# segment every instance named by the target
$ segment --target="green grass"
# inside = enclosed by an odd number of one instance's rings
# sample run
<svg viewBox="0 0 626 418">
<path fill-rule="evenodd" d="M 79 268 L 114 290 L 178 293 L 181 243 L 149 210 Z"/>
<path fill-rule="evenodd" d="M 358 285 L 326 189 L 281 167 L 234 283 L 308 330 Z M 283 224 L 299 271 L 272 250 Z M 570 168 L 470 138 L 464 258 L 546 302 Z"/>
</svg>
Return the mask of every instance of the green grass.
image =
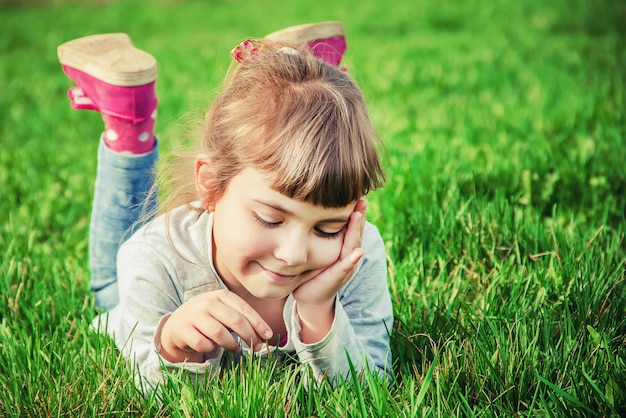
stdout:
<svg viewBox="0 0 626 418">
<path fill-rule="evenodd" d="M 626 416 L 626 145 L 626 25 L 626 6 L 619 0 L 490 1 L 402 0 L 395 2 L 318 0 L 315 4 L 243 1 L 180 1 L 34 4 L 0 1 L 0 276 L 0 414 L 8 416 L 84 416 L 133 414 L 143 416 Z M 288 25 L 333 18 L 345 22 L 350 46 L 345 62 L 367 96 L 374 122 L 386 141 L 387 187 L 371 195 L 369 218 L 379 226 L 389 250 L 390 283 L 396 318 L 392 331 L 395 383 L 389 388 L 368 374 L 363 385 L 355 375 L 340 387 L 304 387 L 297 365 L 249 362 L 226 369 L 218 382 L 201 385 L 197 392 L 180 376 L 171 376 L 162 390 L 163 403 L 141 396 L 134 386 L 132 372 L 108 339 L 89 331 L 93 308 L 88 290 L 88 227 L 100 117 L 96 113 L 70 111 L 65 93 L 69 85 L 56 60 L 55 45 L 76 37 L 99 32 L 124 31 L 159 60 L 159 135 L 165 152 L 189 138 L 188 121 L 199 119 L 227 71 L 230 49 L 246 37 L 259 36 Z"/>
</svg>

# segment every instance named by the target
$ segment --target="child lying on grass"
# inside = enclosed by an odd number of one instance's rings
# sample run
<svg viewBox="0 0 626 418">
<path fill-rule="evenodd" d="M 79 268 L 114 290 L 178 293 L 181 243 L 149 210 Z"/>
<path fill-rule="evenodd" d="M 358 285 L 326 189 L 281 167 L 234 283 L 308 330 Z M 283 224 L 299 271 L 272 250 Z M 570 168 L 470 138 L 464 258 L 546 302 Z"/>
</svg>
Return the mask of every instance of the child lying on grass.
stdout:
<svg viewBox="0 0 626 418">
<path fill-rule="evenodd" d="M 211 377 L 218 370 L 224 352 L 263 355 L 273 352 L 293 354 L 309 365 L 316 379 L 343 377 L 349 375 L 349 358 L 357 370 L 378 370 L 382 375 L 390 373 L 391 361 L 388 331 L 392 324 L 392 309 L 387 285 L 385 249 L 377 229 L 366 221 L 366 194 L 382 185 L 384 178 L 377 152 L 377 136 L 371 124 L 361 92 L 350 77 L 338 67 L 346 46 L 342 24 L 333 22 L 288 28 L 260 40 L 245 41 L 232 51 L 237 67 L 206 115 L 204 130 L 193 159 L 172 170 L 175 192 L 160 206 L 166 212 L 147 220 L 141 213 L 155 213 L 154 170 L 157 159 L 157 141 L 154 135 L 157 101 L 155 92 L 156 62 L 152 56 L 135 48 L 125 34 L 106 34 L 77 39 L 58 46 L 59 57 L 66 75 L 77 84 L 68 92 L 74 108 L 99 110 L 106 125 L 99 149 L 97 178 L 90 232 L 90 266 L 97 307 L 107 311 L 107 331 L 151 385 L 162 381 L 162 373 L 169 368 Z M 126 233 L 140 221 L 144 225 L 127 239 Z"/>
</svg>

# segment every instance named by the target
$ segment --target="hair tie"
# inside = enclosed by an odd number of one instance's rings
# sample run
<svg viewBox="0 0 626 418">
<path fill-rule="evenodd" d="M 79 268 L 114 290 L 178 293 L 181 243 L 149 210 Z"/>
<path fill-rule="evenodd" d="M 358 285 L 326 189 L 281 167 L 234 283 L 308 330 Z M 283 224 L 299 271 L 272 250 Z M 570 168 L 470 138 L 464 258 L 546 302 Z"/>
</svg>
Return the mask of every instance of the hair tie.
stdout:
<svg viewBox="0 0 626 418">
<path fill-rule="evenodd" d="M 270 45 L 265 44 L 261 41 L 248 39 L 236 46 L 231 52 L 232 57 L 239 63 L 244 63 L 254 61 L 262 50 L 267 52 L 268 48 L 272 49 Z M 288 46 L 284 46 L 277 49 L 275 53 L 298 55 L 299 53 L 296 49 Z"/>
<path fill-rule="evenodd" d="M 244 41 L 234 48 L 231 53 L 234 59 L 240 63 L 242 63 L 254 60 L 259 54 L 259 48 L 260 47 L 256 46 L 257 42 L 249 39 Z"/>
</svg>

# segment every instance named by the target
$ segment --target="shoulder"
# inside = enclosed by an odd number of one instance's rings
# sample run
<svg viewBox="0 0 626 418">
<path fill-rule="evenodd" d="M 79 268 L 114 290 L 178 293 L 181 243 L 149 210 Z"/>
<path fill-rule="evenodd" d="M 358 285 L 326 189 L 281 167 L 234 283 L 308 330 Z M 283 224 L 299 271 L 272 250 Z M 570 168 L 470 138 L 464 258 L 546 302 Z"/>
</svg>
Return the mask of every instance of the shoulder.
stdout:
<svg viewBox="0 0 626 418">
<path fill-rule="evenodd" d="M 385 250 L 385 246 L 381 235 L 377 227 L 370 222 L 366 222 L 363 234 L 362 245 L 366 257 L 371 257 L 375 255 L 379 256 L 382 254 L 384 258 Z"/>
<path fill-rule="evenodd" d="M 123 244 L 121 249 L 131 247 L 145 247 L 166 255 L 174 253 L 193 262 L 200 262 L 205 261 L 210 247 L 206 237 L 210 237 L 210 217 L 208 213 L 201 211 L 194 205 L 185 205 L 157 217 L 146 224 L 138 230 Z"/>
<path fill-rule="evenodd" d="M 117 259 L 120 288 L 142 285 L 148 285 L 150 289 L 143 289 L 147 292 L 153 291 L 155 287 L 161 287 L 161 294 L 176 295 L 183 302 L 197 293 L 220 288 L 219 281 L 212 270 L 210 258 L 212 215 L 198 210 L 193 206 L 182 206 L 154 219 L 134 233 L 120 248 Z"/>
</svg>

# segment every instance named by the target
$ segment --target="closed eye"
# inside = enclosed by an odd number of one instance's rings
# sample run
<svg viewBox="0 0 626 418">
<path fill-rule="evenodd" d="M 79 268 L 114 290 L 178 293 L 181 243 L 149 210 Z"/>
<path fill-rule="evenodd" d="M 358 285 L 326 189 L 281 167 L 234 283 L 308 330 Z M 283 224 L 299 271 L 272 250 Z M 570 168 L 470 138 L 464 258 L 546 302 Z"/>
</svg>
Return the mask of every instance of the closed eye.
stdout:
<svg viewBox="0 0 626 418">
<path fill-rule="evenodd" d="M 326 239 L 332 239 L 340 237 L 347 227 L 345 226 L 337 231 L 332 232 L 328 232 L 323 230 L 318 227 L 315 228 L 315 233 L 320 237 Z M 256 221 L 264 227 L 270 229 L 276 228 L 280 226 L 283 222 L 272 222 L 265 219 L 256 213 L 254 213 L 254 217 Z"/>
<path fill-rule="evenodd" d="M 257 222 L 259 222 L 263 227 L 270 228 L 270 229 L 278 227 L 282 222 L 271 222 L 264 219 L 258 215 L 259 214 L 254 213 L 254 216 Z"/>
<path fill-rule="evenodd" d="M 330 239 L 337 238 L 342 234 L 345 229 L 345 227 L 335 232 L 328 232 L 324 231 L 319 228 L 315 228 L 315 230 L 316 234 L 322 238 Z"/>
</svg>

